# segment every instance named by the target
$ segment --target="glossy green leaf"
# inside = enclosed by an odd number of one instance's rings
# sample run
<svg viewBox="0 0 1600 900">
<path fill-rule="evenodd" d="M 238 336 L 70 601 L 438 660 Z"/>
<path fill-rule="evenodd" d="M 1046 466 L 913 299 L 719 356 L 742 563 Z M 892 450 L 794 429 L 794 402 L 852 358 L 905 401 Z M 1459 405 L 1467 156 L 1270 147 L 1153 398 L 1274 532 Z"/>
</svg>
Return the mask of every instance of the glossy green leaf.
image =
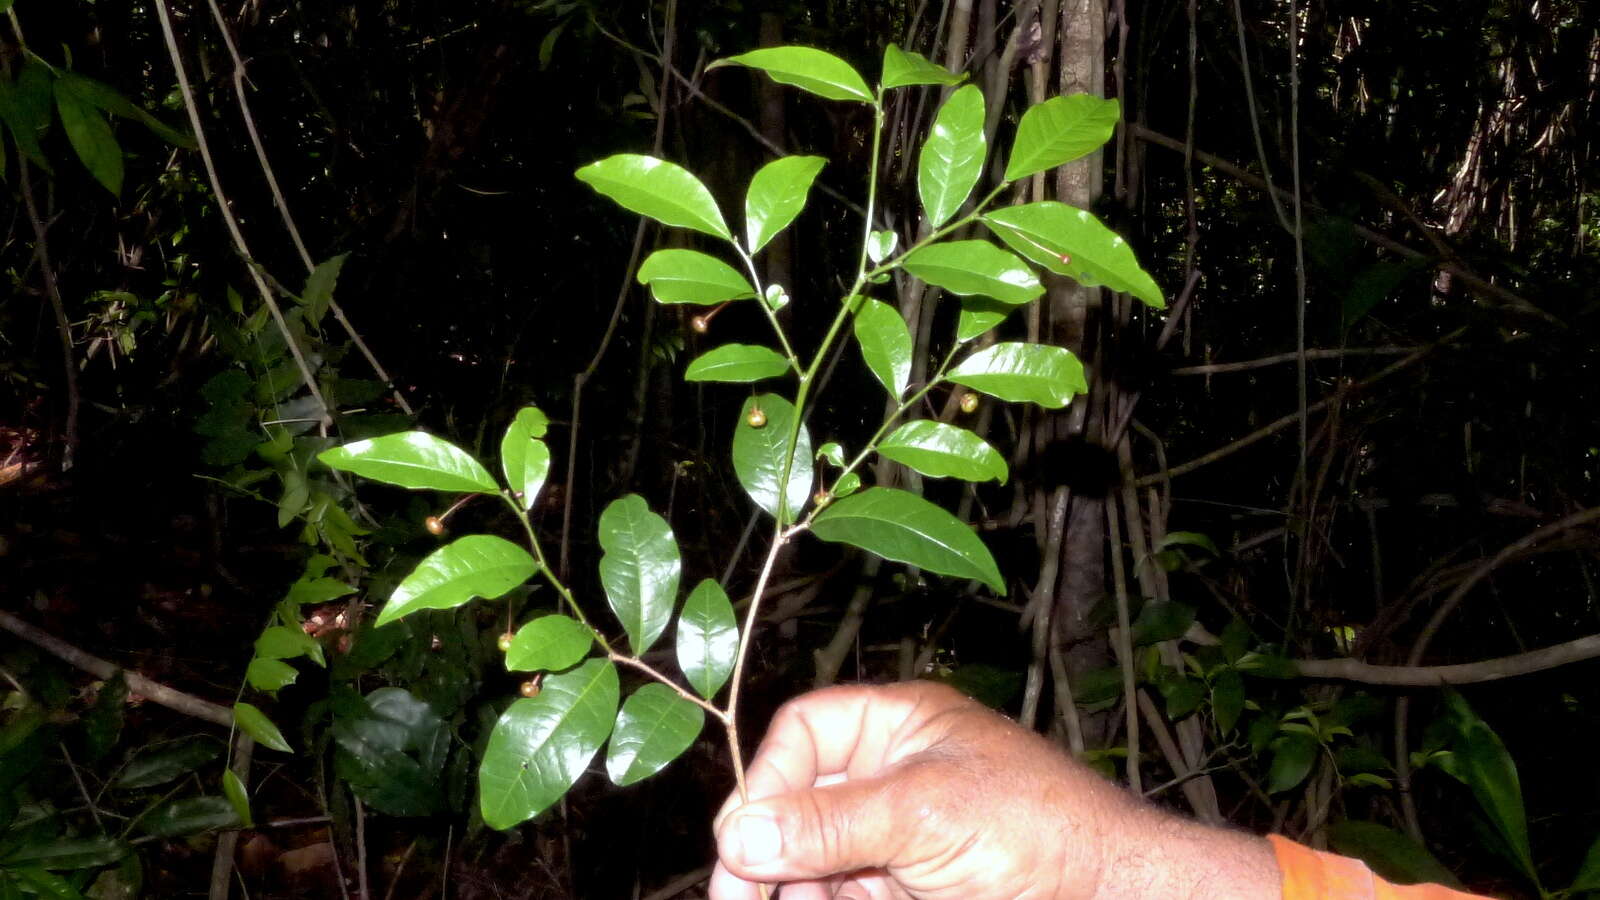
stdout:
<svg viewBox="0 0 1600 900">
<path fill-rule="evenodd" d="M 898 244 L 899 236 L 897 232 L 891 230 L 871 231 L 867 243 L 867 254 L 870 261 L 874 264 L 878 264 L 889 258 L 894 252 Z"/>
<path fill-rule="evenodd" d="M 242 781 L 232 769 L 225 769 L 223 773 L 222 782 L 224 796 L 233 810 L 235 816 L 245 828 L 254 827 L 248 792 Z"/>
<path fill-rule="evenodd" d="M 1131 294 L 1153 308 L 1164 308 L 1165 302 L 1159 287 L 1151 276 L 1140 267 L 1134 253 L 1123 238 L 1085 210 L 1054 201 L 1043 201 L 1010 207 L 985 214 L 982 220 L 1002 241 L 1023 256 L 1057 274 L 1068 276 L 1085 285 L 1104 285 L 1113 290 Z"/>
<path fill-rule="evenodd" d="M 731 234 L 712 194 L 693 174 L 671 162 L 640 154 L 618 154 L 581 168 L 575 173 L 577 178 L 629 210 L 670 226 L 687 228 L 732 241 Z"/>
<path fill-rule="evenodd" d="M 1231 668 L 1225 668 L 1213 679 L 1211 687 L 1211 697 L 1213 714 L 1219 732 L 1224 735 L 1232 731 L 1244 709 L 1246 695 L 1243 680 L 1237 671 Z"/>
<path fill-rule="evenodd" d="M 878 447 L 879 454 L 909 467 L 928 477 L 953 477 L 976 482 L 994 479 L 1004 485 L 1008 476 L 1008 468 L 1002 456 L 990 445 L 972 431 L 931 420 L 923 419 L 906 422 L 881 441 Z"/>
<path fill-rule="evenodd" d="M 339 276 L 349 253 L 337 255 L 316 265 L 308 276 L 302 294 L 296 299 L 307 308 L 306 319 L 313 324 L 320 322 L 333 300 Z"/>
<path fill-rule="evenodd" d="M 1576 876 L 1568 889 L 1569 893 L 1574 895 L 1583 892 L 1595 892 L 1600 891 L 1600 838 L 1597 838 L 1590 846 Z"/>
<path fill-rule="evenodd" d="M 194 137 L 171 127 L 109 86 L 75 72 L 62 72 L 57 82 L 58 89 L 67 89 L 83 101 L 112 115 L 140 122 L 156 135 L 172 145 L 193 150 L 197 145 Z"/>
<path fill-rule="evenodd" d="M 113 784 L 117 788 L 126 790 L 141 789 L 167 783 L 191 772 L 219 758 L 223 752 L 222 745 L 212 738 L 197 736 L 157 745 L 141 751 L 119 771 Z"/>
<path fill-rule="evenodd" d="M 37 116 L 36 104 L 30 102 L 26 94 L 28 83 L 25 78 L 31 70 L 37 69 L 43 71 L 43 67 L 36 63 L 25 64 L 15 84 L 4 78 L 0 78 L 0 123 L 8 127 L 20 151 L 24 157 L 46 172 L 52 171 L 39 143 L 39 132 L 49 123 L 49 103 L 45 103 L 42 109 L 44 117 Z M 49 80 L 44 80 L 43 88 L 47 102 L 50 92 Z M 0 133 L 0 146 L 4 143 L 4 135 Z M 39 80 L 36 76 L 30 80 L 37 84 Z"/>
<path fill-rule="evenodd" d="M 776 82 L 797 87 L 827 99 L 871 103 L 875 100 L 861 76 L 845 61 L 827 52 L 804 46 L 785 46 L 756 50 L 715 61 L 708 66 L 708 70 L 729 65 L 746 66 L 764 71 Z"/>
<path fill-rule="evenodd" d="M 909 382 L 913 349 L 913 343 L 907 324 L 895 308 L 878 300 L 863 298 L 854 318 L 854 334 L 864 359 L 872 373 L 894 398 L 899 399 L 904 393 Z"/>
<path fill-rule="evenodd" d="M 685 370 L 684 380 L 694 382 L 718 382 L 747 383 L 785 375 L 790 371 L 789 363 L 785 357 L 768 347 L 735 343 L 714 348 L 692 361 Z"/>
<path fill-rule="evenodd" d="M 664 684 L 653 682 L 642 686 L 624 703 L 617 717 L 610 740 L 606 763 L 607 772 L 612 781 L 619 786 L 627 786 L 655 774 L 680 755 L 692 744 L 703 728 L 704 713 L 701 707 L 685 699 Z"/>
<path fill-rule="evenodd" d="M 1468 786 L 1523 873 L 1537 884 L 1539 875 L 1533 863 L 1519 775 L 1513 759 L 1498 736 L 1488 724 L 1473 711 L 1459 693 L 1452 691 L 1445 694 L 1447 708 L 1457 727 L 1458 736 L 1452 748 L 1458 777 Z"/>
<path fill-rule="evenodd" d="M 796 412 L 789 401 L 776 394 L 760 394 L 745 400 L 733 438 L 733 459 L 735 472 L 741 484 L 755 503 L 769 514 L 778 517 L 780 496 L 789 432 Z M 787 484 L 787 514 L 784 518 L 785 523 L 792 522 L 809 498 L 812 485 L 812 448 L 808 432 L 802 422 L 798 432 Z M 766 420 L 759 428 L 750 425 L 751 411 L 758 406 Z"/>
<path fill-rule="evenodd" d="M 601 581 L 612 609 L 623 625 L 635 655 L 642 655 L 652 646 L 666 628 L 675 605 L 681 570 L 681 560 L 677 543 L 669 525 L 663 518 L 651 511 L 642 496 L 630 494 L 611 502 L 602 513 L 599 523 L 599 540 L 604 553 L 599 565 Z"/>
<path fill-rule="evenodd" d="M 408 431 L 358 441 L 324 451 L 317 458 L 329 467 L 406 488 L 496 494 L 500 491 L 490 474 L 470 454 L 451 443 L 421 431 Z"/>
<path fill-rule="evenodd" d="M 906 270 L 924 281 L 958 295 L 981 295 L 1010 304 L 1019 304 L 1031 301 L 1043 293 L 1043 287 L 1036 274 L 1022 259 L 986 241 L 976 240 L 961 240 L 930 244 L 906 255 L 902 264 Z"/>
<path fill-rule="evenodd" d="M 1131 639 L 1133 646 L 1140 647 L 1180 638 L 1186 633 L 1195 620 L 1196 612 L 1193 607 L 1177 602 L 1152 600 L 1143 605 L 1136 620 L 1131 624 Z"/>
<path fill-rule="evenodd" d="M 809 191 L 817 175 L 826 164 L 825 158 L 814 156 L 787 156 L 772 161 L 762 167 L 752 178 L 745 198 L 745 225 L 747 251 L 753 255 L 792 223 L 805 206 Z"/>
<path fill-rule="evenodd" d="M 769 284 L 765 290 L 764 299 L 767 306 L 774 312 L 779 311 L 789 304 L 791 299 L 787 292 L 780 284 Z"/>
<path fill-rule="evenodd" d="M 236 702 L 233 708 L 234 717 L 236 725 L 261 745 L 282 752 L 292 752 L 291 748 L 278 728 L 260 709 L 246 702 Z"/>
<path fill-rule="evenodd" d="M 158 806 L 139 820 L 139 827 L 148 834 L 165 838 L 174 838 L 219 829 L 236 827 L 242 824 L 230 802 L 223 796 L 200 796 L 169 801 Z"/>
<path fill-rule="evenodd" d="M 253 689 L 269 693 L 273 693 L 295 682 L 298 676 L 298 670 L 279 659 L 258 657 L 249 662 L 246 672 L 246 681 Z"/>
<path fill-rule="evenodd" d="M 66 837 L 25 843 L 0 858 L 0 868 L 33 867 L 56 871 L 68 871 L 97 868 L 113 864 L 131 852 L 130 846 L 124 841 L 108 837 L 68 838 Z"/>
<path fill-rule="evenodd" d="M 1181 546 L 1191 546 L 1206 550 L 1211 556 L 1220 556 L 1220 551 L 1214 541 L 1208 536 L 1200 532 L 1182 531 L 1173 531 L 1165 534 L 1155 549 L 1160 550 Z"/>
<path fill-rule="evenodd" d="M 834 486 L 832 491 L 834 498 L 842 498 L 850 495 L 859 490 L 861 483 L 859 475 L 855 472 L 850 472 L 840 476 Z"/>
<path fill-rule="evenodd" d="M 947 379 L 1004 400 L 1016 402 L 1032 402 L 1047 408 L 1064 407 L 1075 394 L 1086 393 L 1088 388 L 1081 363 L 1066 349 L 1052 345 L 1006 342 L 995 344 L 973 353 L 947 375 Z"/>
<path fill-rule="evenodd" d="M 817 448 L 815 455 L 816 459 L 826 460 L 836 468 L 843 468 L 845 464 L 843 447 L 836 442 L 829 441 Z"/>
<path fill-rule="evenodd" d="M 929 501 L 905 491 L 874 486 L 833 503 L 813 519 L 812 532 L 825 541 L 850 544 L 887 559 L 913 565 L 932 572 L 958 578 L 977 579 L 1003 595 L 1006 585 L 990 552 L 969 526 Z"/>
<path fill-rule="evenodd" d="M 1269 793 L 1279 793 L 1296 787 L 1306 778 L 1315 762 L 1320 745 L 1313 737 L 1302 733 L 1284 733 L 1275 738 L 1270 745 L 1272 759 L 1269 768 L 1267 789 Z"/>
<path fill-rule="evenodd" d="M 537 564 L 527 551 L 505 539 L 491 535 L 467 535 L 437 549 L 422 561 L 395 589 L 376 620 L 375 625 L 381 627 L 419 609 L 453 609 L 477 597 L 494 600 L 523 583 L 537 571 Z"/>
<path fill-rule="evenodd" d="M 363 801 L 376 810 L 395 816 L 424 816 L 439 812 L 446 798 L 442 776 L 451 743 L 450 729 L 430 703 L 399 687 L 383 687 L 362 698 L 345 688 L 336 688 L 333 697 L 334 720 L 331 732 L 336 745 L 334 774 L 351 786 Z"/>
<path fill-rule="evenodd" d="M 255 658 L 277 660 L 304 657 L 321 658 L 321 647 L 317 641 L 300 628 L 277 625 L 264 629 L 253 644 Z"/>
<path fill-rule="evenodd" d="M 920 85 L 953 85 L 965 81 L 966 73 L 952 73 L 915 52 L 903 50 L 891 42 L 885 47 L 881 72 L 881 85 L 884 90 L 900 87 Z"/>
<path fill-rule="evenodd" d="M 950 95 L 941 107 L 919 153 L 918 184 L 919 193 L 930 227 L 937 228 L 951 218 L 970 194 L 982 171 L 986 149 L 984 131 L 985 111 L 982 91 L 975 85 L 966 85 Z"/>
<path fill-rule="evenodd" d="M 1030 107 L 1019 122 L 1014 145 L 1004 176 L 1006 181 L 1011 181 L 1064 164 L 1094 152 L 1110 139 L 1120 117 L 1119 102 L 1083 94 L 1055 97 Z"/>
<path fill-rule="evenodd" d="M 499 718 L 489 738 L 479 770 L 480 808 L 485 823 L 496 829 L 506 829 L 534 817 L 556 803 L 585 771 L 595 754 L 611 732 L 619 701 L 619 680 L 613 663 L 594 657 L 568 672 L 547 677 L 538 697 L 517 699 Z"/>
<path fill-rule="evenodd" d="M 84 900 L 83 895 L 67 880 L 40 867 L 34 866 L 20 866 L 15 868 L 0 870 L 0 878 L 12 877 L 19 883 L 32 888 L 32 893 L 37 896 L 51 898 L 51 900 Z"/>
<path fill-rule="evenodd" d="M 711 700 L 726 682 L 734 665 L 739 640 L 738 627 L 732 604 L 720 584 L 712 579 L 704 579 L 693 590 L 685 602 L 677 623 L 676 652 L 679 665 L 690 685 L 705 699 Z"/>
<path fill-rule="evenodd" d="M 548 419 L 538 408 L 529 406 L 520 410 L 505 431 L 501 445 L 501 466 L 510 488 L 518 497 L 518 501 L 524 510 L 530 509 L 535 503 L 548 475 L 551 459 L 550 448 L 541 438 L 548 426 Z"/>
<path fill-rule="evenodd" d="M 564 615 L 547 615 L 532 620 L 518 629 L 505 656 L 505 666 L 510 671 L 561 671 L 574 665 L 586 656 L 593 644 L 594 635 L 591 629 L 574 619 Z"/>
<path fill-rule="evenodd" d="M 697 251 L 684 249 L 662 249 L 652 253 L 641 266 L 637 274 L 638 282 L 649 286 L 652 295 L 658 302 L 666 304 L 686 303 L 704 305 L 714 305 L 725 301 L 755 296 L 754 289 L 743 275 L 719 259 Z"/>
<path fill-rule="evenodd" d="M 55 91 L 55 101 L 62 125 L 70 143 L 81 162 L 94 178 L 114 195 L 120 195 L 124 176 L 123 153 L 110 127 L 102 114 L 69 90 L 65 89 L 58 80 Z"/>
<path fill-rule="evenodd" d="M 983 296 L 960 297 L 960 311 L 958 316 L 957 339 L 962 343 L 975 339 L 996 326 L 1015 311 L 1018 307 Z"/>
<path fill-rule="evenodd" d="M 1461 882 L 1431 852 L 1404 833 L 1373 822 L 1346 820 L 1326 826 L 1331 847 L 1340 854 L 1360 859 L 1379 877 L 1396 884 L 1433 883 L 1459 888 Z"/>
</svg>

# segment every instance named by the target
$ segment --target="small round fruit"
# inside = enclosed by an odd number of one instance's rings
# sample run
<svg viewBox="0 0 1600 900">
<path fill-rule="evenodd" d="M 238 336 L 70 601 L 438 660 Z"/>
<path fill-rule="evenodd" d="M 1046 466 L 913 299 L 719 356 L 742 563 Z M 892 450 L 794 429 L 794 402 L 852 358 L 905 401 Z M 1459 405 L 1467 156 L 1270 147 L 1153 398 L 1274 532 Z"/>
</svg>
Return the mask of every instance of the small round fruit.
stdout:
<svg viewBox="0 0 1600 900">
<path fill-rule="evenodd" d="M 979 403 L 979 399 L 977 393 L 967 392 L 961 397 L 959 402 L 960 408 L 964 413 L 972 413 L 977 410 Z"/>
<path fill-rule="evenodd" d="M 691 329 L 697 333 L 702 334 L 706 333 L 709 329 L 709 319 L 703 315 L 694 316 L 690 321 Z"/>
<path fill-rule="evenodd" d="M 510 651 L 513 641 L 513 636 L 509 631 L 498 636 L 497 643 L 498 648 L 503 654 Z"/>
<path fill-rule="evenodd" d="M 436 516 L 430 516 L 425 519 L 424 525 L 427 531 L 432 535 L 439 536 L 445 532 L 445 526 L 443 520 Z"/>
<path fill-rule="evenodd" d="M 538 696 L 541 689 L 539 678 L 534 678 L 523 682 L 520 686 L 520 692 L 523 697 L 528 698 L 533 698 Z"/>
<path fill-rule="evenodd" d="M 746 420 L 748 425 L 753 428 L 762 428 L 767 422 L 767 416 L 763 410 L 758 407 L 752 407 L 748 412 Z"/>
<path fill-rule="evenodd" d="M 816 491 L 813 497 L 814 504 L 820 507 L 826 505 L 831 501 L 832 497 L 831 493 L 825 489 Z"/>
</svg>

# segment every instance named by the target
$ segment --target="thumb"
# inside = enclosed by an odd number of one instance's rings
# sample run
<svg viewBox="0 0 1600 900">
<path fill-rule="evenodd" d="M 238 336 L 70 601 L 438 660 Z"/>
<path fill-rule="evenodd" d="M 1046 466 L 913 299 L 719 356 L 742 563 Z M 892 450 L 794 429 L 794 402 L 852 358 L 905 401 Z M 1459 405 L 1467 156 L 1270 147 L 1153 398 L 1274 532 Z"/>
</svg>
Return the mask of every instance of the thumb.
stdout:
<svg viewBox="0 0 1600 900">
<path fill-rule="evenodd" d="M 773 796 L 735 808 L 717 823 L 718 856 L 729 870 L 745 879 L 767 881 L 815 879 L 866 868 L 889 866 L 898 854 L 907 829 L 902 827 L 894 792 L 878 779 L 865 779 Z"/>
</svg>

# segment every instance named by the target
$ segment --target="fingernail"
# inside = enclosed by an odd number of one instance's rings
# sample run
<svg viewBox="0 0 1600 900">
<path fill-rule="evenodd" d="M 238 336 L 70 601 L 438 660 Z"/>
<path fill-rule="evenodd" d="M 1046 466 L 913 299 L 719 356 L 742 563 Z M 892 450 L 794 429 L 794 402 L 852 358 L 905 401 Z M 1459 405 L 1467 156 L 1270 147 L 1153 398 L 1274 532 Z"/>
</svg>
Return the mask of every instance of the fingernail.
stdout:
<svg viewBox="0 0 1600 900">
<path fill-rule="evenodd" d="M 734 833 L 737 844 L 736 855 L 745 865 L 756 866 L 767 864 L 778 859 L 782 851 L 782 837 L 774 818 L 758 813 L 741 815 L 734 823 Z"/>
</svg>

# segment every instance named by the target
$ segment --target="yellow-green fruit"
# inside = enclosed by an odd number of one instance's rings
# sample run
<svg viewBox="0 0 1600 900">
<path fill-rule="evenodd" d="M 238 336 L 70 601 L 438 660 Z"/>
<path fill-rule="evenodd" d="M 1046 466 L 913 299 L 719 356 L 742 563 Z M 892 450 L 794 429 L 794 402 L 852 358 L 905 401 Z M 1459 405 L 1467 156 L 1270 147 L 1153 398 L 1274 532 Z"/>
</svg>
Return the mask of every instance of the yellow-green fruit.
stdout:
<svg viewBox="0 0 1600 900">
<path fill-rule="evenodd" d="M 425 519 L 425 527 L 428 532 L 436 536 L 442 535 L 445 531 L 445 526 L 442 519 L 436 516 L 430 516 Z"/>
<path fill-rule="evenodd" d="M 513 635 L 508 632 L 500 635 L 497 641 L 497 646 L 502 653 L 508 652 L 512 645 L 513 641 Z"/>
<path fill-rule="evenodd" d="M 752 407 L 747 414 L 747 422 L 750 427 L 755 428 L 761 428 L 767 423 L 767 417 L 763 410 L 758 407 Z"/>
<path fill-rule="evenodd" d="M 970 414 L 978 409 L 979 399 L 976 393 L 968 392 L 963 395 L 959 402 L 962 412 Z"/>
</svg>

